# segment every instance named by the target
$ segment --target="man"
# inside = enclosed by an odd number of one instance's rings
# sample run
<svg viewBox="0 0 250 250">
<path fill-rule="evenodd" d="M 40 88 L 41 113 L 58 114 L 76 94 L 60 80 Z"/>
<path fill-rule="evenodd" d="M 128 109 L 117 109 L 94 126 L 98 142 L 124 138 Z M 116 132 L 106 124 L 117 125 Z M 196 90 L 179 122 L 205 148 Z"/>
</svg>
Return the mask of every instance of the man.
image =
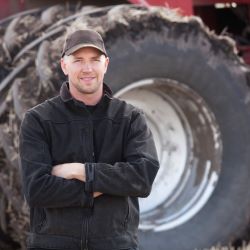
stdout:
<svg viewBox="0 0 250 250">
<path fill-rule="evenodd" d="M 68 77 L 68 82 L 62 84 L 59 95 L 27 111 L 21 126 L 20 137 L 20 157 L 24 195 L 30 207 L 30 221 L 31 231 L 28 238 L 28 249 L 53 249 L 76 250 L 80 249 L 99 250 L 138 249 L 137 235 L 139 215 L 138 197 L 144 197 L 148 196 L 159 166 L 151 133 L 146 124 L 144 114 L 134 107 L 112 96 L 111 90 L 103 82 L 104 75 L 107 69 L 109 62 L 102 38 L 97 32 L 90 30 L 79 30 L 66 37 L 61 60 L 61 68 Z"/>
</svg>

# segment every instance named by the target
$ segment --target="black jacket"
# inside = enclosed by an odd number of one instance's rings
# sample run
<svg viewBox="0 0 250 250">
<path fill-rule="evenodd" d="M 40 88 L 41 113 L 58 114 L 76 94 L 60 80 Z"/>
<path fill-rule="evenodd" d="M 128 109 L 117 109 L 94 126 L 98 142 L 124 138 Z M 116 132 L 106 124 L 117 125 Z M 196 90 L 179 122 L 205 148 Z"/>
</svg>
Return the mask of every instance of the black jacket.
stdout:
<svg viewBox="0 0 250 250">
<path fill-rule="evenodd" d="M 144 197 L 148 196 L 159 166 L 155 148 L 151 133 L 145 122 L 145 118 L 142 112 L 125 102 L 111 96 L 110 90 L 105 84 L 103 97 L 93 112 L 89 112 L 85 105 L 71 97 L 67 84 L 65 82 L 61 88 L 60 95 L 49 100 L 29 110 L 26 114 L 22 123 L 20 133 L 20 159 L 25 197 L 30 207 L 30 223 L 31 231 L 28 238 L 28 247 L 55 248 L 71 250 L 83 249 L 87 246 L 91 249 L 124 249 L 137 246 L 137 232 L 139 220 L 139 214 L 138 197 Z M 86 182 L 65 179 L 51 175 L 52 166 L 63 163 L 71 163 L 78 162 L 85 163 L 86 169 Z M 103 192 L 101 196 L 93 199 L 93 191 Z"/>
</svg>

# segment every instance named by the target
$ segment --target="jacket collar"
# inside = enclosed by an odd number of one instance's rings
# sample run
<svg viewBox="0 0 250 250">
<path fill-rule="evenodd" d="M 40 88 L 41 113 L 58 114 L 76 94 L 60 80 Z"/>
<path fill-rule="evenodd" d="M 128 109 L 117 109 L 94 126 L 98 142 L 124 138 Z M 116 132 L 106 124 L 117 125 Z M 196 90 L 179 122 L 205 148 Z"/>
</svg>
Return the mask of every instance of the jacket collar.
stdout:
<svg viewBox="0 0 250 250">
<path fill-rule="evenodd" d="M 68 82 L 64 82 L 61 87 L 60 90 L 60 96 L 63 101 L 63 102 L 67 102 L 71 100 L 75 100 L 74 99 L 71 94 L 69 90 L 69 84 Z M 113 95 L 112 91 L 109 87 L 109 86 L 104 83 L 103 84 L 103 97 L 107 97 L 108 99 L 112 99 Z"/>
</svg>

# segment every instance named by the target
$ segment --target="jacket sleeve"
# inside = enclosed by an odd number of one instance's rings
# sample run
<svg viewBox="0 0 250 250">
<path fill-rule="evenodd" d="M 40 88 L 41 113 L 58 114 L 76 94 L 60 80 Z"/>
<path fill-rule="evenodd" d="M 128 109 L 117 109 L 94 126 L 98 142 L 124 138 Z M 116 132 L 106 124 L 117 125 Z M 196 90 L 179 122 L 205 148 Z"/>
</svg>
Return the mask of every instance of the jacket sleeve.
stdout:
<svg viewBox="0 0 250 250">
<path fill-rule="evenodd" d="M 144 114 L 138 112 L 131 123 L 130 129 L 126 143 L 125 142 L 124 158 L 124 162 L 117 162 L 113 165 L 104 163 L 93 163 L 92 167 L 94 170 L 93 187 L 93 191 L 96 191 L 112 195 L 128 196 L 145 197 L 149 195 L 151 190 L 152 184 L 159 168 L 159 164 L 155 147 L 151 132 L 146 123 Z M 87 173 L 87 181 L 92 178 L 88 178 L 88 170 Z M 86 169 L 90 168 L 88 165 Z"/>
<path fill-rule="evenodd" d="M 88 206 L 92 201 L 88 194 L 85 193 L 85 185 L 83 182 L 76 180 L 69 180 L 51 175 L 52 166 L 52 162 L 48 144 L 46 140 L 46 135 L 40 122 L 31 112 L 27 112 L 22 122 L 20 130 L 19 146 L 20 160 L 20 165 L 22 178 L 23 190 L 25 197 L 29 205 L 33 207 L 55 207 Z"/>
</svg>

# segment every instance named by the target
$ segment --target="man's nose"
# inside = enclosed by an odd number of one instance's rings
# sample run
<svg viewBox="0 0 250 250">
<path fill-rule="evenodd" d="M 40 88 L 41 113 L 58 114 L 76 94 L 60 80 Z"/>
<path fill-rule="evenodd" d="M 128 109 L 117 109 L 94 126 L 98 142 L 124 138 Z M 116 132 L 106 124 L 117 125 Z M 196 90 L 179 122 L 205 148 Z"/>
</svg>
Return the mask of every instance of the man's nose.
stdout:
<svg viewBox="0 0 250 250">
<path fill-rule="evenodd" d="M 84 62 L 83 64 L 82 62 L 81 68 L 83 72 L 88 72 L 92 71 L 92 66 L 90 62 Z"/>
</svg>

